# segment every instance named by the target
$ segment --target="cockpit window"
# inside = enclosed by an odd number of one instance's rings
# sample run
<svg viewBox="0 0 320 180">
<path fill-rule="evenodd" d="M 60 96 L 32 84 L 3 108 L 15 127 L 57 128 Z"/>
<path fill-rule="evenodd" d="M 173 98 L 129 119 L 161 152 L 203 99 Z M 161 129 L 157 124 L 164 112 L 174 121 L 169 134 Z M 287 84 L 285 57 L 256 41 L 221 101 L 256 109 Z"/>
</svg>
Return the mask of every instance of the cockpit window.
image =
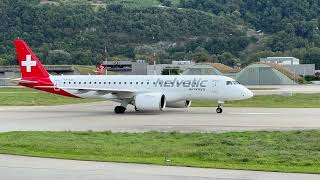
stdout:
<svg viewBox="0 0 320 180">
<path fill-rule="evenodd" d="M 240 83 L 236 81 L 226 81 L 226 85 L 239 85 Z"/>
</svg>

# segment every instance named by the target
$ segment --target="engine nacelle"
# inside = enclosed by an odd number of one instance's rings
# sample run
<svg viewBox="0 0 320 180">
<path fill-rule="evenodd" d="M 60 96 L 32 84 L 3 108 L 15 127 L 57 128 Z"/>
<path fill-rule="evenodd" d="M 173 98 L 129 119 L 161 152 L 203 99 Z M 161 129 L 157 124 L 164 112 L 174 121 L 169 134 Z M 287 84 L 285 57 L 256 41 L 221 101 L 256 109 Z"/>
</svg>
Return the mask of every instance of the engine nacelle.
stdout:
<svg viewBox="0 0 320 180">
<path fill-rule="evenodd" d="M 135 96 L 135 105 L 138 110 L 143 111 L 156 111 L 163 110 L 166 106 L 166 99 L 164 94 L 160 93 L 147 93 L 143 94 L 139 94 Z"/>
<path fill-rule="evenodd" d="M 171 103 L 167 103 L 166 107 L 173 108 L 189 108 L 191 105 L 191 100 L 187 100 L 185 101 L 180 101 Z"/>
</svg>

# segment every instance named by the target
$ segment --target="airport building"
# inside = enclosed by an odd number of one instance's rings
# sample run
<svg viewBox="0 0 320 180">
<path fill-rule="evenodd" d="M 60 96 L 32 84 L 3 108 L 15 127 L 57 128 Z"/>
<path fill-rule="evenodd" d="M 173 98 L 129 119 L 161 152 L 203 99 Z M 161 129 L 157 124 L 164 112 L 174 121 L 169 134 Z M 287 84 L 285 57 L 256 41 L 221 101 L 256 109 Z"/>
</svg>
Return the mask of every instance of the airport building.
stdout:
<svg viewBox="0 0 320 180">
<path fill-rule="evenodd" d="M 114 72 L 115 74 L 126 75 L 161 75 L 162 71 L 165 69 L 180 69 L 184 71 L 185 70 L 195 64 L 190 61 L 172 61 L 172 64 L 158 64 L 152 65 L 148 64 L 145 60 L 138 60 L 136 61 L 107 61 L 103 62 L 103 66 L 107 67 L 108 72 Z"/>
<path fill-rule="evenodd" d="M 212 66 L 213 65 L 207 64 L 197 64 L 193 66 L 192 66 L 183 72 L 183 75 L 223 75 L 220 71 Z"/>
<path fill-rule="evenodd" d="M 292 57 L 268 57 L 266 58 L 260 58 L 260 62 L 263 63 L 272 64 L 276 64 L 281 65 L 289 69 L 295 73 L 302 76 L 309 75 L 315 75 L 315 64 L 300 64 L 300 60 L 296 58 Z"/>
<path fill-rule="evenodd" d="M 296 65 L 300 64 L 300 60 L 296 58 L 292 57 L 268 57 L 266 58 L 260 58 L 260 62 L 265 63 L 272 63 L 282 65 Z"/>
<path fill-rule="evenodd" d="M 289 85 L 296 84 L 294 78 L 294 77 L 298 79 L 300 77 L 292 75 L 293 77 L 292 79 L 287 76 L 291 72 L 284 69 L 280 70 L 281 66 L 276 66 L 278 67 L 267 65 L 269 64 L 253 64 L 245 68 L 236 75 L 236 80 L 242 84 L 245 85 Z M 284 71 L 288 72 L 286 73 L 288 74 L 284 74 Z"/>
<path fill-rule="evenodd" d="M 117 74 L 126 75 L 146 75 L 147 73 L 148 64 L 143 60 L 139 60 L 135 62 L 131 61 L 104 61 L 102 65 L 106 68 L 108 72 L 113 72 Z"/>
</svg>

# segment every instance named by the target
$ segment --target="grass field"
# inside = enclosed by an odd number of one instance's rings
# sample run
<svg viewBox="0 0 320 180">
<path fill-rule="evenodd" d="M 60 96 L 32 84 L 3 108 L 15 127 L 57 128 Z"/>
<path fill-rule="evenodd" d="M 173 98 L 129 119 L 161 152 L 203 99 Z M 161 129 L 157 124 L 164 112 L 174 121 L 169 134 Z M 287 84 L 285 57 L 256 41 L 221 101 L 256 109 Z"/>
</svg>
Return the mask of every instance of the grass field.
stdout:
<svg viewBox="0 0 320 180">
<path fill-rule="evenodd" d="M 23 155 L 41 157 L 45 157 L 69 159 L 103 161 L 125 162 L 184 166 L 218 168 L 275 171 L 288 172 L 320 173 L 320 131 L 300 131 L 278 132 L 244 132 L 212 133 L 192 133 L 188 134 L 180 133 L 160 133 L 156 132 L 140 133 L 127 133 L 93 132 L 12 132 L 0 134 L 0 153 L 5 154 Z"/>
<path fill-rule="evenodd" d="M 0 106 L 29 106 L 50 105 L 56 105 L 73 104 L 80 103 L 93 102 L 97 100 L 85 99 L 80 99 L 74 98 L 64 97 L 43 92 L 25 88 L 0 88 Z"/>
<path fill-rule="evenodd" d="M 292 96 L 270 95 L 264 95 L 256 96 L 250 99 L 239 101 L 232 101 L 226 102 L 225 106 L 228 107 L 255 107 L 276 108 L 320 108 L 320 94 L 296 94 Z M 207 101 L 193 101 L 192 104 L 193 107 L 213 107 L 217 106 L 217 102 Z"/>
</svg>

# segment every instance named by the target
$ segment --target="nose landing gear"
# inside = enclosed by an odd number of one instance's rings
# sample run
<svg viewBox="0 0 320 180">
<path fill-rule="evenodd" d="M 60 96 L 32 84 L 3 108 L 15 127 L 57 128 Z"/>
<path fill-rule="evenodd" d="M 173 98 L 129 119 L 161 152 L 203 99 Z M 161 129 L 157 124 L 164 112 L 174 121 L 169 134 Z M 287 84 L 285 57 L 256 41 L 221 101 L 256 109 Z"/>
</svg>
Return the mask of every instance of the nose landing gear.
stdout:
<svg viewBox="0 0 320 180">
<path fill-rule="evenodd" d="M 217 113 L 220 114 L 223 112 L 223 108 L 222 110 L 224 102 L 220 101 L 218 101 L 218 108 L 216 110 Z"/>
</svg>

